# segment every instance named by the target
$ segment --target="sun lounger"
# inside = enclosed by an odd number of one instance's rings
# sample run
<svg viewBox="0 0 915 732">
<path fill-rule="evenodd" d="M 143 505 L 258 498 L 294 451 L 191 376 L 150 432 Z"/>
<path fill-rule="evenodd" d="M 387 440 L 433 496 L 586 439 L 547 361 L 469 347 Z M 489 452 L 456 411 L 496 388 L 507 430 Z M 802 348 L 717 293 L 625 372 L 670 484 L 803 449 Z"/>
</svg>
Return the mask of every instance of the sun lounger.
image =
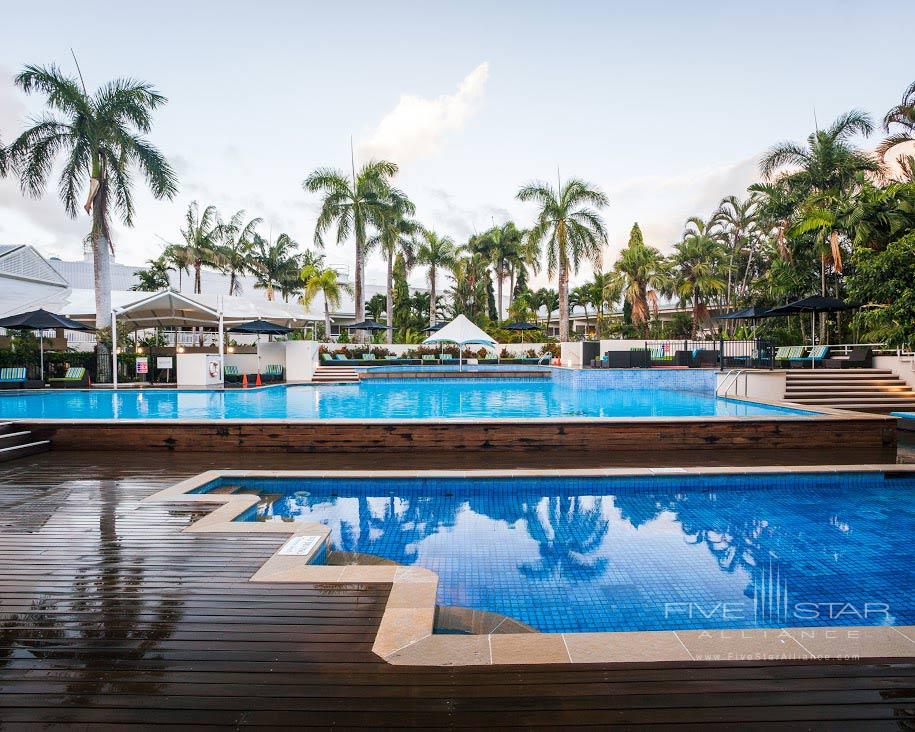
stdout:
<svg viewBox="0 0 915 732">
<path fill-rule="evenodd" d="M 27 377 L 27 369 L 24 367 L 5 367 L 0 370 L 0 389 L 10 389 L 39 388 L 43 386 L 41 380 L 29 380 Z"/>
<path fill-rule="evenodd" d="M 804 368 L 808 366 L 812 366 L 823 361 L 829 353 L 829 346 L 816 346 L 810 350 L 809 354 L 803 355 L 804 348 L 801 347 L 802 355 L 787 358 L 790 368 Z"/>
<path fill-rule="evenodd" d="M 242 375 L 237 365 L 226 364 L 223 371 L 224 375 L 223 378 L 226 383 L 240 383 L 242 379 Z"/>
<path fill-rule="evenodd" d="M 262 375 L 262 381 L 271 382 L 278 382 L 283 381 L 284 367 L 278 364 L 267 364 Z"/>
<path fill-rule="evenodd" d="M 790 361 L 802 358 L 806 350 L 804 346 L 782 346 L 784 347 L 779 347 L 775 355 L 775 361 L 788 365 Z"/>
<path fill-rule="evenodd" d="M 88 375 L 84 367 L 69 367 L 64 377 L 49 379 L 49 385 L 53 388 L 79 388 L 89 386 L 90 384 Z"/>
</svg>

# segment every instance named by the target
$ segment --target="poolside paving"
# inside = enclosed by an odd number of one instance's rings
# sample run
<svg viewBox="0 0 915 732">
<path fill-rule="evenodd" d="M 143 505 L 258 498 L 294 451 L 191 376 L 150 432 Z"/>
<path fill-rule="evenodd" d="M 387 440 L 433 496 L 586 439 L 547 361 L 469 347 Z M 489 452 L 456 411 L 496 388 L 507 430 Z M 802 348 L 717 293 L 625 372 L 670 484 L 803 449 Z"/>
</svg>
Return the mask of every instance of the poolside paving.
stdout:
<svg viewBox="0 0 915 732">
<path fill-rule="evenodd" d="M 739 724 L 813 728 L 850 724 L 869 729 L 906 727 L 915 719 L 915 661 L 892 657 L 904 635 L 886 637 L 887 658 L 865 662 L 853 660 L 815 661 L 800 654 L 787 660 L 693 660 L 635 665 L 615 662 L 622 648 L 603 651 L 586 643 L 559 648 L 539 666 L 491 667 L 486 662 L 525 636 L 508 636 L 478 650 L 477 666 L 443 668 L 385 664 L 371 651 L 391 586 L 356 575 L 348 585 L 252 583 L 247 581 L 289 537 L 282 534 L 185 533 L 181 530 L 213 509 L 212 505 L 142 502 L 143 498 L 203 470 L 231 468 L 379 468 L 377 455 L 365 460 L 358 456 L 146 455 L 51 452 L 0 467 L 0 724 L 14 728 L 28 723 L 99 728 L 122 725 L 281 726 L 327 726 L 488 727 L 673 724 L 732 727 Z M 558 467 L 555 454 L 538 466 L 538 455 L 489 456 L 486 467 Z M 462 467 L 444 455 L 419 466 L 407 456 L 389 456 L 388 467 Z M 563 656 L 592 663 L 556 666 Z M 653 465 L 676 465 L 678 456 L 665 456 Z M 685 645 L 700 648 L 703 639 L 686 637 Z M 779 463 L 811 462 L 793 454 Z"/>
</svg>

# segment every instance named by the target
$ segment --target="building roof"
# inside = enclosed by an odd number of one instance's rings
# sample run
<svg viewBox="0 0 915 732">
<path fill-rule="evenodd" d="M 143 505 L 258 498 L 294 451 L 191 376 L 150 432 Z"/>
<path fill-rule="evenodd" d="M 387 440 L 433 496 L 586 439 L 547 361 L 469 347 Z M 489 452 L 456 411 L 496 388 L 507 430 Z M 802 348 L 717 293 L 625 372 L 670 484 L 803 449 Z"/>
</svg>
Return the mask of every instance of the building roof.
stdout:
<svg viewBox="0 0 915 732">
<path fill-rule="evenodd" d="M 68 287 L 68 281 L 31 245 L 0 245 L 0 277 L 20 280 L 58 287 Z"/>
</svg>

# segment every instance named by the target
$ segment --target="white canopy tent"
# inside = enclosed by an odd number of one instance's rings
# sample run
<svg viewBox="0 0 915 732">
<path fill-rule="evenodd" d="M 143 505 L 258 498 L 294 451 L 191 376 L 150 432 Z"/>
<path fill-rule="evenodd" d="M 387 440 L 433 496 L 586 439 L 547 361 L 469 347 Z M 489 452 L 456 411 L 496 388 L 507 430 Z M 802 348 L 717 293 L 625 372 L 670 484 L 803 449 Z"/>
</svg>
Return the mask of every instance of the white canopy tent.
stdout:
<svg viewBox="0 0 915 732">
<path fill-rule="evenodd" d="M 496 341 L 462 314 L 458 315 L 455 319 L 423 341 L 424 345 L 448 343 L 456 343 L 459 347 L 459 368 L 462 368 L 462 350 L 467 345 L 483 345 L 491 347 L 496 346 Z"/>
<path fill-rule="evenodd" d="M 117 344 L 117 321 L 130 324 L 139 329 L 148 328 L 216 326 L 218 333 L 218 350 L 221 368 L 224 368 L 224 333 L 226 325 L 235 325 L 254 320 L 264 320 L 292 328 L 304 326 L 311 317 L 301 306 L 291 304 L 215 295 L 189 295 L 169 289 L 151 294 L 112 310 L 112 343 Z M 113 385 L 117 389 L 117 347 L 112 349 Z"/>
</svg>

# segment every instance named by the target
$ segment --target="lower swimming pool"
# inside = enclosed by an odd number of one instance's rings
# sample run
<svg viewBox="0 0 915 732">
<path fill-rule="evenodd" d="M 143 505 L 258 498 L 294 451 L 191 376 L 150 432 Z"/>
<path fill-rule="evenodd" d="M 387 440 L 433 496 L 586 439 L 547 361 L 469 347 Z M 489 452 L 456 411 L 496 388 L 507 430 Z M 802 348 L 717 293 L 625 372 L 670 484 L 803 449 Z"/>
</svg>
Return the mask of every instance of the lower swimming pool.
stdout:
<svg viewBox="0 0 915 732">
<path fill-rule="evenodd" d="M 847 473 L 711 475 L 668 475 L 621 477 L 290 479 L 222 478 L 199 489 L 258 493 L 262 500 L 239 521 L 313 521 L 328 525 L 333 550 L 375 555 L 406 565 L 419 565 L 439 573 L 438 603 L 500 613 L 545 632 L 614 631 L 915 624 L 915 473 Z"/>
</svg>

